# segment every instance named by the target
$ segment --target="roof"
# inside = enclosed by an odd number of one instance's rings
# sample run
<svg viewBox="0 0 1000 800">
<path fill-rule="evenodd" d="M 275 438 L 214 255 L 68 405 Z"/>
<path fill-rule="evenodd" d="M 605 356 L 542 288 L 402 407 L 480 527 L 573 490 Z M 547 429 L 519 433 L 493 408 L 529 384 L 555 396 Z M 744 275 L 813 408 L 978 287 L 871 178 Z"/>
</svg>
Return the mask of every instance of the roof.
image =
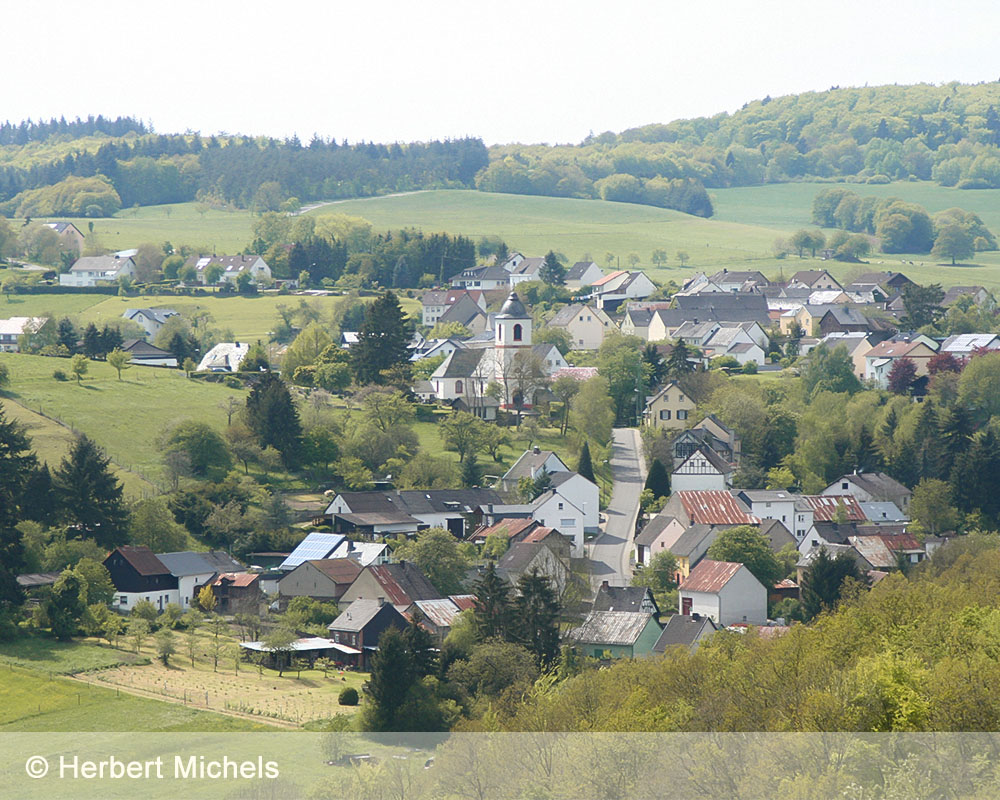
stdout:
<svg viewBox="0 0 1000 800">
<path fill-rule="evenodd" d="M 799 282 L 811 285 L 824 276 L 832 278 L 826 270 L 800 270 L 793 275 L 789 282 Z"/>
<path fill-rule="evenodd" d="M 40 327 L 44 322 L 46 318 L 36 317 L 25 317 L 19 316 L 6 319 L 0 319 L 0 335 L 17 335 L 19 336 L 27 330 Z"/>
<path fill-rule="evenodd" d="M 179 577 L 220 572 L 240 572 L 244 570 L 243 566 L 226 553 L 222 551 L 197 552 L 191 551 L 176 552 L 159 554 L 156 556 L 174 577 Z"/>
<path fill-rule="evenodd" d="M 328 626 L 329 630 L 360 632 L 381 610 L 389 606 L 374 599 L 358 599 L 353 602 Z M 398 611 L 392 608 L 392 612 L 400 616 Z"/>
<path fill-rule="evenodd" d="M 124 341 L 121 349 L 126 352 L 130 352 L 135 357 L 142 358 L 146 357 L 151 358 L 176 358 L 175 354 L 171 352 L 157 347 L 149 343 L 142 339 L 130 339 Z"/>
<path fill-rule="evenodd" d="M 593 283 L 592 286 L 596 287 L 603 286 L 615 279 L 627 275 L 627 271 L 617 270 L 619 271 L 614 271 L 604 276 Z"/>
<path fill-rule="evenodd" d="M 367 566 L 383 556 L 388 547 L 388 544 L 377 542 L 356 542 L 348 539 L 345 543 L 346 547 L 342 544 L 334 553 L 341 553 L 340 558 L 346 553 L 348 558 L 353 561 L 357 561 L 361 567 Z"/>
<path fill-rule="evenodd" d="M 595 367 L 562 367 L 553 374 L 550 378 L 554 381 L 564 376 L 571 377 L 579 381 L 585 381 L 598 375 L 598 369 Z"/>
<path fill-rule="evenodd" d="M 170 317 L 179 315 L 177 311 L 172 309 L 129 308 L 124 311 L 122 316 L 127 319 L 133 319 L 137 316 L 142 315 L 160 324 L 165 324 Z"/>
<path fill-rule="evenodd" d="M 117 272 L 123 268 L 130 264 L 135 265 L 131 258 L 126 257 L 122 258 L 111 255 L 102 255 L 100 256 L 87 256 L 77 259 L 71 267 L 70 272 Z"/>
<path fill-rule="evenodd" d="M 16 577 L 17 584 L 22 588 L 28 589 L 43 586 L 53 585 L 61 576 L 62 572 L 50 572 L 48 573 L 39 573 L 21 574 Z"/>
<path fill-rule="evenodd" d="M 719 455 L 709 446 L 701 444 L 677 467 L 672 471 L 675 473 L 680 472 L 684 465 L 698 455 L 703 456 L 713 468 L 723 475 L 727 475 L 734 472 L 734 467 Z"/>
<path fill-rule="evenodd" d="M 770 282 L 760 271 L 731 271 L 725 268 L 708 277 L 707 280 L 717 284 L 722 283 L 744 283 L 748 281 L 753 281 L 767 286 Z"/>
<path fill-rule="evenodd" d="M 595 316 L 599 315 L 597 309 L 586 304 L 572 304 L 564 307 L 551 319 L 547 322 L 548 326 L 555 326 L 562 327 L 571 323 L 581 313 L 588 312 Z"/>
<path fill-rule="evenodd" d="M 869 322 L 867 318 L 856 309 L 848 306 L 837 305 L 829 308 L 824 316 L 830 315 L 840 324 L 845 325 L 868 326 Z"/>
<path fill-rule="evenodd" d="M 629 586 L 623 587 L 602 585 L 597 591 L 592 610 L 597 611 L 619 611 L 640 612 L 642 604 L 648 598 L 652 601 L 652 594 L 647 587 Z"/>
<path fill-rule="evenodd" d="M 538 527 L 530 532 L 522 541 L 528 543 L 540 543 L 552 536 L 562 536 L 555 528 L 547 527 Z"/>
<path fill-rule="evenodd" d="M 809 568 L 821 550 L 825 550 L 830 558 L 836 558 L 842 554 L 846 554 L 855 561 L 862 573 L 868 573 L 873 567 L 851 544 L 823 542 L 820 546 L 811 548 L 799 558 L 796 567 L 803 568 Z"/>
<path fill-rule="evenodd" d="M 349 558 L 334 558 L 330 559 L 316 559 L 305 562 L 338 584 L 351 584 L 360 573 L 362 568 L 358 562 Z"/>
<path fill-rule="evenodd" d="M 307 561 L 327 558 L 341 543 L 345 539 L 344 535 L 312 532 L 308 534 L 295 548 L 289 556 L 278 567 L 282 570 L 290 570 Z"/>
<path fill-rule="evenodd" d="M 425 600 L 416 601 L 414 605 L 419 609 L 424 618 L 437 627 L 450 627 L 461 610 L 451 598 L 442 598 L 441 599 Z M 409 616 L 412 621 L 414 615 L 411 611 Z"/>
<path fill-rule="evenodd" d="M 887 340 L 878 344 L 865 354 L 867 359 L 899 358 L 910 355 L 910 352 L 922 345 L 926 347 L 925 343 L 921 341 L 901 341 Z"/>
<path fill-rule="evenodd" d="M 635 539 L 635 544 L 650 547 L 660 535 L 675 518 L 671 516 L 658 514 L 648 521 L 640 533 Z"/>
<path fill-rule="evenodd" d="M 416 565 L 411 562 L 402 561 L 394 564 L 373 565 L 366 568 L 385 592 L 388 601 L 394 604 L 407 605 L 418 600 L 438 599 L 442 596 Z"/>
<path fill-rule="evenodd" d="M 511 546 L 496 564 L 497 570 L 509 575 L 518 575 L 527 569 L 538 553 L 549 549 L 543 542 L 518 542 Z"/>
<path fill-rule="evenodd" d="M 132 567 L 139 575 L 146 576 L 171 574 L 169 570 L 152 551 L 151 549 L 145 546 L 121 546 L 112 551 L 119 553 Z"/>
<path fill-rule="evenodd" d="M 679 587 L 680 591 L 711 593 L 718 593 L 729 582 L 744 565 L 740 563 L 708 560 L 703 558 L 691 571 L 688 576 Z"/>
<path fill-rule="evenodd" d="M 516 292 L 511 292 L 502 306 L 496 318 L 513 319 L 530 319 L 530 316 L 518 296 Z"/>
<path fill-rule="evenodd" d="M 211 584 L 218 587 L 224 583 L 228 583 L 237 588 L 246 588 L 252 585 L 261 577 L 257 573 L 237 572 L 219 573 Z"/>
<path fill-rule="evenodd" d="M 974 296 L 979 293 L 986 291 L 984 287 L 978 286 L 950 286 L 947 290 L 940 303 L 941 306 L 947 306 L 954 303 L 962 296 Z"/>
<path fill-rule="evenodd" d="M 905 534 L 897 535 L 867 535 L 849 536 L 848 541 L 874 568 L 895 568 L 898 563 L 897 558 L 899 553 L 918 552 L 924 552 L 924 547 L 911 535 Z"/>
<path fill-rule="evenodd" d="M 582 261 L 574 263 L 566 272 L 564 279 L 568 281 L 581 279 L 588 270 L 592 267 L 598 267 L 596 263 L 589 261 Z"/>
<path fill-rule="evenodd" d="M 744 505 L 728 492 L 720 490 L 708 490 L 704 491 L 680 491 L 676 492 L 685 512 L 692 523 L 701 523 L 711 525 L 724 525 L 757 524 L 760 520 L 746 509 Z"/>
<path fill-rule="evenodd" d="M 464 296 L 456 302 L 450 305 L 447 309 L 438 319 L 438 324 L 452 323 L 452 322 L 467 326 L 480 317 L 487 317 L 482 308 L 469 296 Z"/>
<path fill-rule="evenodd" d="M 331 649 L 350 654 L 360 654 L 361 651 L 351 647 L 323 637 L 303 637 L 292 642 L 289 649 L 295 652 L 313 652 Z M 266 652 L 270 650 L 263 641 L 241 642 L 239 647 L 258 652 Z"/>
<path fill-rule="evenodd" d="M 197 371 L 211 370 L 216 371 L 222 370 L 234 372 L 238 370 L 240 364 L 248 353 L 250 348 L 249 343 L 233 342 L 221 342 L 212 347 L 202 358 L 197 367 Z"/>
<path fill-rule="evenodd" d="M 534 472 L 541 468 L 550 457 L 555 456 L 565 468 L 565 463 L 554 451 L 529 449 L 525 451 L 504 475 L 503 480 L 514 480 L 524 477 L 531 477 Z"/>
<path fill-rule="evenodd" d="M 475 540 L 481 539 L 485 540 L 489 536 L 493 534 L 499 534 L 505 536 L 510 539 L 538 524 L 534 519 L 528 518 L 504 518 L 490 526 L 478 529 L 471 538 Z"/>
<path fill-rule="evenodd" d="M 872 496 L 889 500 L 900 497 L 912 495 L 912 493 L 908 488 L 890 476 L 884 473 L 853 473 L 843 476 L 833 483 L 852 482 Z"/>
<path fill-rule="evenodd" d="M 895 503 L 891 501 L 875 501 L 871 502 L 858 502 L 868 520 L 874 522 L 884 521 L 889 522 L 904 522 L 909 520 L 908 515 L 901 511 Z"/>
<path fill-rule="evenodd" d="M 960 334 L 951 336 L 946 339 L 941 346 L 940 351 L 945 352 L 970 353 L 974 351 L 978 348 L 987 348 L 991 345 L 996 345 L 998 338 L 997 334 L 989 333 L 974 333 L 970 334 Z"/>
<path fill-rule="evenodd" d="M 856 499 L 850 495 L 803 495 L 798 499 L 805 503 L 813 512 L 813 521 L 833 521 L 841 508 L 845 514 L 847 522 L 863 522 L 867 519 Z"/>
<path fill-rule="evenodd" d="M 653 618 L 653 614 L 627 611 L 592 611 L 584 620 L 581 626 L 573 631 L 572 636 L 578 642 L 590 644 L 626 646 L 634 645 L 645 628 Z"/>
<path fill-rule="evenodd" d="M 463 348 L 457 349 L 448 355 L 445 360 L 437 368 L 431 377 L 439 379 L 444 378 L 460 378 L 464 379 L 472 377 L 477 371 L 486 351 L 482 349 Z"/>
<path fill-rule="evenodd" d="M 710 617 L 675 614 L 670 617 L 659 638 L 653 647 L 654 652 L 664 652 L 668 646 L 678 645 L 692 647 L 706 631 L 714 632 L 717 628 Z"/>
<path fill-rule="evenodd" d="M 247 254 L 245 255 L 223 256 L 199 256 L 193 255 L 185 262 L 185 266 L 193 266 L 198 272 L 202 272 L 211 264 L 222 266 L 226 273 L 234 273 L 239 272 L 254 265 L 258 260 L 262 260 L 260 255 Z"/>
</svg>

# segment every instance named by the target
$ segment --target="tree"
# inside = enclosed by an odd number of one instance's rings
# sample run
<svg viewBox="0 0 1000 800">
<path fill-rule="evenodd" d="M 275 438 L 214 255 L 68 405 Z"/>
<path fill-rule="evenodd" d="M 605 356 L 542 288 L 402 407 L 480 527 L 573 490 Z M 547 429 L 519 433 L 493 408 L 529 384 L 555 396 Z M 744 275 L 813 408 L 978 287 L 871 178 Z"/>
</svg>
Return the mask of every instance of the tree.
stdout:
<svg viewBox="0 0 1000 800">
<path fill-rule="evenodd" d="M 83 355 L 87 358 L 96 358 L 102 354 L 102 341 L 100 333 L 95 324 L 91 322 L 86 328 L 83 337 Z"/>
<path fill-rule="evenodd" d="M 443 422 L 439 423 L 439 431 L 445 443 L 446 448 L 458 453 L 460 463 L 464 462 L 467 456 L 475 454 L 482 447 L 483 431 L 487 424 L 468 412 L 455 411 Z"/>
<path fill-rule="evenodd" d="M 368 700 L 362 713 L 362 727 L 366 730 L 376 732 L 406 730 L 401 711 L 415 679 L 414 663 L 403 635 L 398 629 L 390 628 L 380 635 L 378 649 L 372 656 L 370 677 L 363 689 Z"/>
<path fill-rule="evenodd" d="M 192 475 L 201 478 L 220 480 L 232 467 L 232 459 L 223 437 L 214 429 L 206 423 L 188 420 L 178 424 L 166 433 L 163 439 L 163 449 L 164 453 L 183 452 L 187 457 Z"/>
<path fill-rule="evenodd" d="M 577 467 L 577 471 L 580 475 L 593 483 L 597 482 L 594 473 L 589 444 L 585 439 L 582 445 Z"/>
<path fill-rule="evenodd" d="M 162 662 L 164 666 L 168 666 L 170 656 L 176 654 L 176 644 L 173 632 L 167 628 L 163 628 L 154 635 L 157 656 Z"/>
<path fill-rule="evenodd" d="M 963 371 L 959 379 L 958 405 L 963 406 L 971 412 L 974 418 L 986 422 L 992 417 L 1000 415 L 1000 352 L 991 352 L 972 358 Z"/>
<path fill-rule="evenodd" d="M 569 422 L 570 402 L 580 389 L 581 382 L 571 375 L 562 375 L 551 383 L 550 389 L 554 396 L 561 402 L 563 406 L 560 425 L 560 434 L 565 437 Z"/>
<path fill-rule="evenodd" d="M 385 387 L 373 386 L 366 388 L 355 395 L 355 399 L 360 402 L 364 419 L 378 430 L 384 433 L 389 432 L 398 426 L 408 425 L 414 421 L 416 413 L 414 405 L 409 400 L 401 391 Z"/>
<path fill-rule="evenodd" d="M 22 517 L 22 500 L 26 486 L 37 468 L 37 460 L 31 449 L 31 441 L 22 425 L 15 420 L 8 419 L 4 407 L 0 403 L 0 581 L 4 572 L 8 570 L 11 579 L 25 568 L 22 534 L 15 527 Z"/>
<path fill-rule="evenodd" d="M 454 536 L 445 528 L 430 528 L 417 534 L 416 538 L 402 543 L 394 552 L 394 557 L 413 562 L 423 572 L 434 587 L 444 596 L 461 593 L 463 589 L 463 582 L 470 565 L 469 559 Z"/>
<path fill-rule="evenodd" d="M 246 401 L 246 416 L 248 426 L 257 434 L 259 443 L 262 448 L 273 447 L 281 454 L 282 461 L 287 469 L 295 469 L 299 463 L 301 455 L 301 427 L 298 410 L 293 401 L 287 387 L 280 377 L 272 373 L 263 373 L 256 381 Z"/>
<path fill-rule="evenodd" d="M 668 256 L 666 251 L 660 247 L 652 251 L 651 257 L 651 261 L 654 265 L 654 266 L 662 268 L 668 261 Z"/>
<path fill-rule="evenodd" d="M 597 363 L 599 374 L 606 379 L 609 393 L 613 402 L 616 425 L 635 425 L 637 414 L 642 409 L 637 409 L 638 402 L 644 397 L 644 387 L 648 386 L 649 378 L 642 359 L 641 340 L 634 337 L 612 333 L 605 338 L 598 352 Z"/>
<path fill-rule="evenodd" d="M 53 487 L 63 518 L 76 528 L 79 536 L 89 536 L 103 547 L 112 548 L 126 542 L 129 515 L 123 499 L 123 488 L 111 469 L 111 461 L 92 440 L 82 435 L 77 438 L 53 475 Z"/>
<path fill-rule="evenodd" d="M 197 606 L 203 611 L 210 614 L 215 610 L 217 600 L 211 585 L 204 585 L 199 591 L 197 595 Z"/>
<path fill-rule="evenodd" d="M 474 615 L 477 629 L 481 638 L 485 639 L 496 638 L 507 639 L 512 621 L 512 610 L 509 585 L 496 571 L 494 562 L 489 560 L 482 574 L 472 587 L 472 592 L 475 598 Z"/>
<path fill-rule="evenodd" d="M 80 622 L 86 610 L 86 582 L 79 574 L 72 570 L 64 570 L 62 574 L 53 587 L 52 592 L 44 608 L 53 634 L 60 640 L 68 639 L 79 632 Z"/>
<path fill-rule="evenodd" d="M 915 362 L 906 356 L 895 360 L 889 373 L 887 379 L 889 391 L 895 394 L 908 394 L 912 385 L 916 379 L 917 375 L 917 368 Z"/>
<path fill-rule="evenodd" d="M 111 579 L 110 574 L 103 564 L 91 558 L 84 557 L 76 565 L 73 570 L 83 579 L 86 589 L 86 599 L 88 604 L 100 603 L 106 605 L 111 603 L 116 593 L 115 587 Z"/>
<path fill-rule="evenodd" d="M 121 381 L 121 372 L 125 369 L 130 369 L 132 354 L 116 348 L 107 355 L 107 362 L 116 370 L 119 381 Z"/>
<path fill-rule="evenodd" d="M 655 498 L 664 497 L 669 497 L 671 491 L 669 474 L 659 458 L 654 458 L 651 462 L 645 483 L 644 488 L 650 490 Z"/>
<path fill-rule="evenodd" d="M 493 460 L 498 463 L 502 461 L 500 450 L 503 446 L 509 446 L 511 442 L 510 434 L 504 429 L 496 425 L 486 424 L 481 431 L 480 444 L 483 450 L 490 455 Z"/>
<path fill-rule="evenodd" d="M 557 255 L 551 249 L 546 255 L 543 263 L 539 270 L 539 278 L 545 283 L 552 286 L 561 286 L 565 284 L 565 276 L 566 272 Z"/>
<path fill-rule="evenodd" d="M 753 526 L 743 525 L 727 529 L 720 534 L 710 546 L 707 553 L 708 558 L 718 561 L 734 562 L 744 564 L 768 591 L 775 583 L 785 577 L 782 568 L 770 547 L 769 540 Z"/>
<path fill-rule="evenodd" d="M 694 368 L 690 361 L 690 351 L 684 340 L 678 339 L 675 343 L 673 348 L 666 361 L 666 374 L 676 379 L 681 377 L 693 371 Z"/>
<path fill-rule="evenodd" d="M 292 651 L 292 645 L 298 638 L 294 630 L 283 625 L 273 629 L 264 637 L 263 644 L 272 657 L 275 666 L 279 672 L 279 678 L 283 676 L 283 670 L 288 667 Z"/>
<path fill-rule="evenodd" d="M 482 475 L 483 471 L 479 464 L 475 453 L 471 453 L 462 463 L 460 472 L 461 476 L 462 485 L 467 488 L 474 488 L 479 486 L 482 480 Z"/>
<path fill-rule="evenodd" d="M 137 616 L 132 616 L 128 623 L 126 633 L 132 644 L 135 653 L 139 654 L 145 641 L 148 637 L 151 629 L 150 624 L 145 618 Z"/>
<path fill-rule="evenodd" d="M 913 329 L 917 329 L 934 324 L 944 312 L 940 305 L 945 293 L 939 284 L 932 284 L 924 286 L 911 283 L 906 285 L 902 291 L 902 299 L 907 313 L 901 320 L 903 324 Z"/>
<path fill-rule="evenodd" d="M 473 647 L 468 658 L 459 660 L 452 664 L 448 671 L 448 679 L 464 688 L 470 695 L 497 698 L 511 686 L 529 687 L 538 676 L 538 668 L 531 652 L 521 645 L 496 639 L 490 639 Z"/>
<path fill-rule="evenodd" d="M 188 543 L 188 532 L 175 521 L 163 499 L 154 497 L 139 501 L 133 508 L 130 527 L 130 539 L 133 544 L 148 546 L 154 553 L 175 552 L 185 550 Z"/>
<path fill-rule="evenodd" d="M 332 339 L 325 329 L 317 321 L 308 325 L 295 339 L 286 351 L 282 364 L 282 371 L 284 375 L 292 377 L 297 367 L 315 364 L 321 354 L 332 343 Z"/>
<path fill-rule="evenodd" d="M 676 254 L 678 261 L 680 261 L 682 267 L 686 266 L 687 263 L 690 259 L 690 255 L 686 251 L 680 250 Z"/>
<path fill-rule="evenodd" d="M 974 237 L 968 230 L 957 224 L 944 225 L 939 231 L 930 254 L 938 258 L 951 258 L 951 264 L 955 265 L 957 259 L 973 258 L 975 252 Z"/>
<path fill-rule="evenodd" d="M 610 443 L 614 421 L 614 408 L 608 392 L 608 384 L 605 378 L 599 375 L 582 382 L 578 392 L 571 402 L 571 424 L 582 436 L 603 446 Z"/>
<path fill-rule="evenodd" d="M 654 555 L 647 564 L 633 575 L 631 582 L 633 586 L 647 587 L 652 592 L 656 601 L 662 612 L 667 613 L 669 609 L 670 594 L 677 588 L 678 563 L 671 551 L 664 550 Z"/>
<path fill-rule="evenodd" d="M 404 366 L 409 364 L 409 353 L 407 347 L 412 333 L 410 324 L 403 312 L 396 296 L 392 291 L 387 291 L 368 306 L 358 333 L 358 341 L 350 348 L 351 364 L 356 382 L 360 384 L 384 383 L 383 372 L 395 366 Z"/>
<path fill-rule="evenodd" d="M 89 364 L 87 356 L 81 354 L 73 355 L 70 366 L 71 372 L 75 375 L 79 385 L 82 379 L 82 376 L 87 373 Z"/>
<path fill-rule="evenodd" d="M 546 668 L 554 661 L 559 651 L 559 637 L 558 618 L 561 610 L 556 593 L 548 577 L 535 570 L 521 575 L 517 584 L 517 594 L 512 606 L 512 633 L 515 640 L 526 647 L 533 655 L 539 667 Z"/>
<path fill-rule="evenodd" d="M 861 384 L 854 372 L 854 364 L 845 346 L 839 345 L 832 349 L 828 348 L 824 343 L 810 350 L 808 363 L 802 373 L 803 387 L 807 393 L 814 394 L 820 391 L 855 393 L 860 390 Z"/>
<path fill-rule="evenodd" d="M 830 557 L 825 547 L 822 546 L 803 576 L 801 588 L 803 609 L 808 619 L 812 619 L 823 611 L 833 609 L 840 598 L 846 580 L 850 578 L 860 582 L 862 576 L 854 558 L 847 553 L 840 553 L 834 558 Z"/>
<path fill-rule="evenodd" d="M 952 488 L 946 481 L 932 478 L 924 478 L 914 487 L 909 509 L 910 514 L 923 532 L 933 536 L 950 531 L 955 531 L 960 523 L 960 514 L 952 504 Z"/>
</svg>

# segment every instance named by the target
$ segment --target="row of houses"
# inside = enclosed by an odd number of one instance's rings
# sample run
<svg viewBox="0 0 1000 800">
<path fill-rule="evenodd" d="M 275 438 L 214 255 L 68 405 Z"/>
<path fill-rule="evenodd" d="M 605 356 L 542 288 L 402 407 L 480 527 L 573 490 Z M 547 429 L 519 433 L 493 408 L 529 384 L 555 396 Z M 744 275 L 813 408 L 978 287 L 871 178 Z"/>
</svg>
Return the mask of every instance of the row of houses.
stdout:
<svg viewBox="0 0 1000 800">
<path fill-rule="evenodd" d="M 59 285 L 77 287 L 93 287 L 113 284 L 125 279 L 134 280 L 138 274 L 134 251 L 123 251 L 115 254 L 81 257 L 75 260 L 68 272 L 59 276 Z M 219 275 L 212 285 L 226 283 L 235 286 L 238 278 L 242 273 L 248 275 L 252 284 L 269 283 L 272 277 L 270 268 L 260 255 L 213 256 L 190 256 L 183 267 L 194 269 L 195 281 L 202 285 L 210 285 L 209 277 L 216 271 Z"/>
</svg>

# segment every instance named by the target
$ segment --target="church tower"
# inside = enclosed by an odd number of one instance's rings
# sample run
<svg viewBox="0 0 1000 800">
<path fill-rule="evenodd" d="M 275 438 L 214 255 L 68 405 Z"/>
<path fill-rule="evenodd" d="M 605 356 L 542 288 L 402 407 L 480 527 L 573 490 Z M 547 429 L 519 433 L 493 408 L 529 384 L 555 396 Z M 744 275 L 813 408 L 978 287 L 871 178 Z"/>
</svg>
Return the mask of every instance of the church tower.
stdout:
<svg viewBox="0 0 1000 800">
<path fill-rule="evenodd" d="M 532 348 L 532 319 L 515 291 L 511 292 L 495 318 L 494 339 L 494 380 L 504 386 L 505 404 L 517 403 L 515 382 L 512 378 L 511 365 L 517 354 L 523 352 L 530 353 Z"/>
</svg>

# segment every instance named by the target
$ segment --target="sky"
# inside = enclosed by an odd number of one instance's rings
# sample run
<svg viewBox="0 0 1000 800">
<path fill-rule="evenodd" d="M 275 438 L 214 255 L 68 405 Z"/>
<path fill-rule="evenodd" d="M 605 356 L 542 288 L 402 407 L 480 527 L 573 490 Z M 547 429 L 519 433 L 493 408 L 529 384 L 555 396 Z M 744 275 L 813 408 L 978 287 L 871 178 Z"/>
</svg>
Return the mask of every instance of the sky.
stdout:
<svg viewBox="0 0 1000 800">
<path fill-rule="evenodd" d="M 3 76 L 0 80 L 0 119 L 132 115 L 151 122 L 157 131 L 313 137 L 389 142 L 478 135 L 487 143 L 575 143 L 592 133 L 737 110 L 754 99 L 842 86 L 993 81 L 1000 79 L 996 34 L 1000 29 L 1000 4 L 987 0 L 885 2 L 752 0 L 553 2 L 431 0 L 426 3 L 368 0 L 364 2 L 185 0 L 156 4 L 143 0 L 95 0 L 87 4 L 54 0 L 46 4 L 20 3 L 4 9 Z"/>
</svg>

